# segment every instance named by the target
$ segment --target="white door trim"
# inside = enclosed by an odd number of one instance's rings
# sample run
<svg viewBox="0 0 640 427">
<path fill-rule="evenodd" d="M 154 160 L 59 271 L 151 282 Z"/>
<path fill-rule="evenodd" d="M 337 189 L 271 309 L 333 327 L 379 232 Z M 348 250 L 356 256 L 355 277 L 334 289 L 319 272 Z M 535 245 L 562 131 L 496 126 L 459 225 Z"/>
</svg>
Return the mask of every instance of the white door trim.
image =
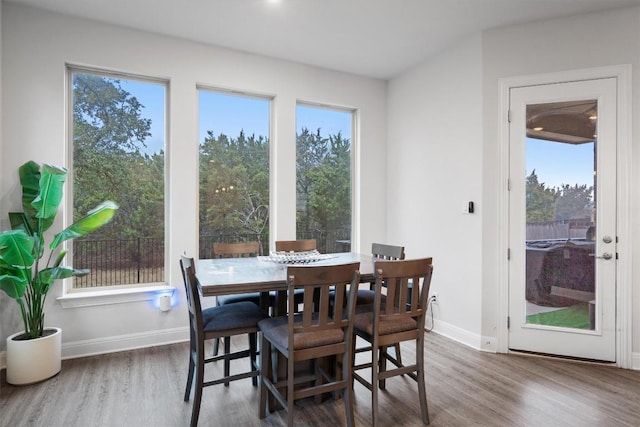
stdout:
<svg viewBox="0 0 640 427">
<path fill-rule="evenodd" d="M 618 65 L 553 73 L 505 78 L 499 80 L 499 162 L 500 166 L 499 175 L 500 189 L 498 193 L 498 226 L 497 230 L 498 252 L 498 302 L 496 347 L 498 352 L 508 353 L 508 338 L 507 317 L 509 312 L 508 265 L 508 192 L 509 160 L 509 136 L 508 113 L 510 88 L 564 82 L 609 78 L 617 78 L 617 177 L 618 185 L 616 198 L 618 206 L 617 215 L 617 237 L 619 235 L 617 271 L 616 358 L 618 367 L 632 369 L 632 286 L 631 275 L 632 271 L 631 216 L 631 197 L 630 186 L 632 162 L 631 155 L 631 100 L 632 86 L 630 65 Z"/>
</svg>

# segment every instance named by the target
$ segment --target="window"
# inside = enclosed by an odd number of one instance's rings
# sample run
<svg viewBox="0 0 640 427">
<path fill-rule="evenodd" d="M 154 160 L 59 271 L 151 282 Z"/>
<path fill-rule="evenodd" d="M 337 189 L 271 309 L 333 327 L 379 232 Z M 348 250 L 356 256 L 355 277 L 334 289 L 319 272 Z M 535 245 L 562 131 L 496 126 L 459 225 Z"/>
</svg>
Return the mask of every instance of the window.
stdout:
<svg viewBox="0 0 640 427">
<path fill-rule="evenodd" d="M 299 104 L 296 110 L 297 121 L 296 156 L 296 235 L 298 239 L 316 239 L 319 251 L 326 253 L 350 251 L 351 246 L 351 143 L 353 112 L 343 110 Z"/>
<path fill-rule="evenodd" d="M 200 258 L 211 258 L 213 242 L 259 241 L 262 254 L 269 254 L 269 143 L 270 99 L 234 95 L 200 88 L 199 93 L 199 233 L 200 237 L 199 250 Z"/>
<path fill-rule="evenodd" d="M 165 281 L 165 129 L 166 85 L 160 82 L 77 69 L 71 70 L 72 156 L 73 215 L 75 221 L 103 200 L 114 200 L 120 207 L 110 223 L 73 243 L 73 266 L 78 269 L 91 269 L 91 274 L 74 278 L 73 290 L 100 287 L 120 287 L 130 285 L 158 284 Z"/>
</svg>

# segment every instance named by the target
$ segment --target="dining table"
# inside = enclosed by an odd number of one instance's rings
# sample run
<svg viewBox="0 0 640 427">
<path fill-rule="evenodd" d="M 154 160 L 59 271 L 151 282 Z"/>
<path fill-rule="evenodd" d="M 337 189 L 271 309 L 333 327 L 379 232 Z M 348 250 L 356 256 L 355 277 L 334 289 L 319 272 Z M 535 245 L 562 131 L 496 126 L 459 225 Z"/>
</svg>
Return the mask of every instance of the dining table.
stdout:
<svg viewBox="0 0 640 427">
<path fill-rule="evenodd" d="M 261 296 L 260 301 L 260 307 L 267 313 L 272 310 L 271 314 L 275 316 L 287 314 L 287 269 L 288 265 L 304 266 L 327 266 L 360 262 L 360 283 L 371 283 L 375 282 L 374 271 L 374 259 L 371 254 L 362 254 L 354 252 L 342 252 L 331 254 L 323 254 L 321 259 L 302 263 L 297 263 L 276 262 L 268 256 L 233 258 L 199 259 L 196 263 L 196 276 L 200 284 L 203 297 L 233 294 L 259 292 Z M 281 353 L 278 357 L 278 378 L 285 378 L 286 364 L 282 360 Z M 276 291 L 276 303 L 274 307 L 270 307 L 269 293 Z M 335 370 L 341 369 L 336 365 Z"/>
<path fill-rule="evenodd" d="M 323 254 L 321 259 L 291 264 L 271 260 L 269 256 L 259 257 L 200 259 L 196 262 L 196 275 L 201 286 L 203 297 L 244 293 L 260 292 L 262 296 L 260 305 L 264 308 L 268 308 L 268 298 L 269 292 L 274 291 L 278 292 L 276 313 L 284 313 L 286 301 L 285 297 L 287 288 L 287 269 L 288 265 L 305 266 L 327 266 L 360 262 L 360 283 L 371 283 L 375 282 L 374 273 L 374 261 L 372 255 L 353 252 L 342 252 L 331 254 Z"/>
</svg>

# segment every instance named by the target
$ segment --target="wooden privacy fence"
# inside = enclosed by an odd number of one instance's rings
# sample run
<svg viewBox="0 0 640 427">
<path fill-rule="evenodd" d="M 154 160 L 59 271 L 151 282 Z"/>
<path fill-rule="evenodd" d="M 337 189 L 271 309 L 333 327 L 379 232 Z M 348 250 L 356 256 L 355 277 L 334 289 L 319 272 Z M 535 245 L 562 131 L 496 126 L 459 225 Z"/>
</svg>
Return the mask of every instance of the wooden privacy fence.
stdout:
<svg viewBox="0 0 640 427">
<path fill-rule="evenodd" d="M 585 239 L 587 230 L 595 224 L 589 219 L 571 220 L 564 220 L 544 222 L 526 224 L 526 241 L 539 240 L 564 239 Z"/>
</svg>

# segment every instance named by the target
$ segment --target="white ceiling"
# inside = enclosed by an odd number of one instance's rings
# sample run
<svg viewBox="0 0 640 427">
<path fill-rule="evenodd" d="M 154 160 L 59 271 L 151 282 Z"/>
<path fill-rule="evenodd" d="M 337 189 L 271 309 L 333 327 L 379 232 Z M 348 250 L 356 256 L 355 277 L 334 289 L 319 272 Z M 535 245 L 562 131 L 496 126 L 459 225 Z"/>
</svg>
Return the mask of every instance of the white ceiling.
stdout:
<svg viewBox="0 0 640 427">
<path fill-rule="evenodd" d="M 167 0 L 3 0 L 8 2 L 32 6 L 58 12 L 244 51 L 377 78 L 388 79 L 421 62 L 456 41 L 483 29 L 544 19 L 598 11 L 640 4 L 639 0 Z"/>
</svg>

